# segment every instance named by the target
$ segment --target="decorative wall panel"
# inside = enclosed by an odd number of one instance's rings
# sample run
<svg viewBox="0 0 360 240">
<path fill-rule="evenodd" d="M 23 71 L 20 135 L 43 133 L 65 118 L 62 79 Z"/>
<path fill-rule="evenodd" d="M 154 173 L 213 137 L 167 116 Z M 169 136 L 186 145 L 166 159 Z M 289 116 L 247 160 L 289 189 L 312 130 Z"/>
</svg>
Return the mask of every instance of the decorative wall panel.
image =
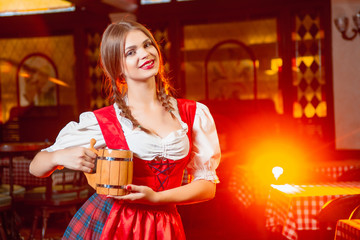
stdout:
<svg viewBox="0 0 360 240">
<path fill-rule="evenodd" d="M 326 87 L 326 82 L 323 45 L 324 39 L 324 31 L 322 28 L 320 20 L 320 16 L 318 12 L 312 12 L 314 13 L 298 14 L 295 17 L 295 28 L 292 36 L 295 48 L 294 51 L 293 69 L 294 73 L 293 84 L 296 90 L 295 100 L 293 104 L 293 117 L 300 120 L 303 124 L 303 128 L 301 132 L 310 136 L 320 139 L 324 137 L 324 125 L 327 118 Z"/>
<path fill-rule="evenodd" d="M 91 110 L 95 110 L 102 107 L 110 105 L 106 95 L 104 85 L 103 87 L 104 74 L 100 66 L 100 61 L 99 57 L 100 55 L 100 51 L 101 33 L 97 32 L 91 32 L 87 33 L 88 41 L 87 49 L 89 77 L 90 93 L 91 98 L 90 103 Z"/>
<path fill-rule="evenodd" d="M 68 87 L 62 86 L 58 86 L 59 90 L 58 105 L 72 105 L 76 110 L 76 98 L 75 87 L 74 68 L 75 60 L 74 51 L 73 36 L 52 36 L 50 37 L 22 38 L 4 39 L 0 39 L 0 70 L 1 92 L 1 100 L 2 116 L 0 116 L 0 121 L 6 122 L 9 118 L 11 108 L 17 107 L 19 102 L 17 76 L 19 65 L 23 59 L 32 54 L 42 54 L 50 58 L 56 67 L 58 74 L 58 79 L 62 81 L 68 85 Z"/>
</svg>

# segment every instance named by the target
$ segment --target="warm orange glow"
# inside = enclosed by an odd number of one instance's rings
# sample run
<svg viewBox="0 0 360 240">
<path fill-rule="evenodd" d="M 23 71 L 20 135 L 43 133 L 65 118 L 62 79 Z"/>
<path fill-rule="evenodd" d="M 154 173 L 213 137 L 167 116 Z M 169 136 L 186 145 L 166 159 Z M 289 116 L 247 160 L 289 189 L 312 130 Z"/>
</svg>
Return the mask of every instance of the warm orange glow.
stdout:
<svg viewBox="0 0 360 240">
<path fill-rule="evenodd" d="M 50 9 L 59 8 L 64 8 L 73 6 L 73 3 L 69 2 L 70 1 L 56 0 L 9 0 L 7 1 L 1 1 L 0 4 L 0 12 L 7 12 L 14 11 L 18 12 L 37 11 L 45 11 Z"/>
<path fill-rule="evenodd" d="M 61 80 L 51 77 L 49 77 L 48 80 L 58 85 L 66 87 L 70 87 L 67 83 Z M 28 78 L 31 76 L 26 72 L 21 72 L 19 75 L 24 78 Z"/>
<path fill-rule="evenodd" d="M 69 87 L 69 85 L 65 82 L 61 80 L 51 77 L 49 77 L 48 80 L 54 83 L 65 87 Z"/>
<path fill-rule="evenodd" d="M 330 184 L 326 185 L 322 184 L 293 185 L 289 184 L 279 185 L 270 185 L 274 188 L 282 192 L 289 194 L 291 194 L 298 197 L 315 196 L 334 195 L 339 195 L 360 194 L 360 189 L 351 185 L 351 184 L 346 185 L 342 185 L 338 183 L 339 184 Z"/>
<path fill-rule="evenodd" d="M 30 76 L 29 74 L 25 72 L 21 72 L 19 75 L 22 77 L 27 78 L 31 77 Z"/>
<path fill-rule="evenodd" d="M 298 148 L 301 146 L 298 142 L 291 139 L 285 139 L 275 138 L 273 139 L 265 140 L 252 148 L 250 155 L 250 157 L 252 164 L 254 175 L 257 178 L 259 183 L 264 184 L 268 184 L 276 182 L 293 182 L 301 179 L 302 170 L 306 165 L 305 161 L 306 161 L 304 153 Z M 278 179 L 275 179 L 272 172 L 274 168 L 278 175 L 280 173 L 282 168 L 283 173 L 279 175 Z"/>
<path fill-rule="evenodd" d="M 316 57 L 314 56 L 300 56 L 302 57 L 298 57 L 294 60 L 296 61 L 296 66 L 300 66 L 301 62 L 302 62 L 308 67 L 312 66 L 311 65 L 314 61 L 315 59 L 316 61 Z"/>
<path fill-rule="evenodd" d="M 273 75 L 279 72 L 279 68 L 283 67 L 282 66 L 282 59 L 280 58 L 273 58 L 275 59 L 271 59 L 271 69 L 267 70 L 265 70 L 265 74 L 269 75 Z"/>
<path fill-rule="evenodd" d="M 299 186 L 287 184 L 280 185 L 276 185 L 272 184 L 271 186 L 276 189 L 284 193 L 291 194 L 293 194 L 300 193 L 302 190 Z"/>
<path fill-rule="evenodd" d="M 13 66 L 11 63 L 7 62 L 3 62 L 1 63 L 0 64 L 0 72 L 7 73 L 11 71 L 11 69 Z"/>
</svg>

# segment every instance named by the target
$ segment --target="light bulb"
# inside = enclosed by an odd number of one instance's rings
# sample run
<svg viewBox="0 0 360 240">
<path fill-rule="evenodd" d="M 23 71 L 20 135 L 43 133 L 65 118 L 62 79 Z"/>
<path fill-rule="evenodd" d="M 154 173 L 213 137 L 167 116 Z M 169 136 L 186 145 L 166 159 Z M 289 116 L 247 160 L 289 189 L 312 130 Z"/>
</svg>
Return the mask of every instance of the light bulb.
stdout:
<svg viewBox="0 0 360 240">
<path fill-rule="evenodd" d="M 283 168 L 278 166 L 277 166 L 273 168 L 272 171 L 273 174 L 276 180 L 278 179 L 283 172 Z"/>
</svg>

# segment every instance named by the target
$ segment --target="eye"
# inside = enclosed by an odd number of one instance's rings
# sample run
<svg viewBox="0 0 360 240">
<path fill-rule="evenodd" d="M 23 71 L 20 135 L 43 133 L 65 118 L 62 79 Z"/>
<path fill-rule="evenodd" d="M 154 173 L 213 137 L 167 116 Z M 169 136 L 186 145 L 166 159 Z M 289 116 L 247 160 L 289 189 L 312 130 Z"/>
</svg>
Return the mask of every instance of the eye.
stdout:
<svg viewBox="0 0 360 240">
<path fill-rule="evenodd" d="M 126 52 L 125 56 L 131 56 L 135 54 L 135 50 L 130 50 Z"/>
<path fill-rule="evenodd" d="M 153 45 L 151 41 L 149 41 L 145 43 L 144 46 L 145 48 L 149 47 Z"/>
</svg>

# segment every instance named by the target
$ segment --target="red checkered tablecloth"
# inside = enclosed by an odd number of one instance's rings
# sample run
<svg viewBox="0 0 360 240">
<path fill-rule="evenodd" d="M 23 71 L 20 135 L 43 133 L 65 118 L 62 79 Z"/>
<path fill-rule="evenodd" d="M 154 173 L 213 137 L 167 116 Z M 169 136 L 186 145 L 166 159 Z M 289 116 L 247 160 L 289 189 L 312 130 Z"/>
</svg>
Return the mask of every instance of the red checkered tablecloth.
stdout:
<svg viewBox="0 0 360 240">
<path fill-rule="evenodd" d="M 15 157 L 13 160 L 13 170 L 14 184 L 20 185 L 26 187 L 42 186 L 46 185 L 46 178 L 41 178 L 33 176 L 29 172 L 29 167 L 31 160 L 24 157 Z M 74 177 L 74 172 L 66 172 L 64 179 L 62 174 L 58 174 L 55 171 L 51 176 L 53 181 L 53 185 L 64 182 L 71 182 Z M 9 158 L 2 158 L 0 162 L 0 167 L 4 165 L 3 174 L 1 177 L 1 183 L 9 184 L 10 180 L 9 171 L 8 165 L 9 165 Z"/>
<path fill-rule="evenodd" d="M 325 175 L 331 178 L 336 179 L 342 175 L 346 172 L 353 169 L 359 169 L 360 167 L 360 161 L 358 160 L 344 160 L 342 161 L 336 161 L 316 164 L 313 168 L 315 172 Z"/>
<path fill-rule="evenodd" d="M 39 178 L 32 175 L 29 172 L 30 159 L 26 159 L 25 157 L 14 157 L 13 162 L 13 172 L 14 184 L 25 186 L 40 186 L 45 185 L 47 179 L 43 178 Z M 6 167 L 3 170 L 3 174 L 1 179 L 2 183 L 8 184 L 9 182 L 9 169 L 10 168 Z M 8 166 L 9 164 L 9 159 L 7 158 L 2 158 L 0 162 L 0 166 Z"/>
<path fill-rule="evenodd" d="M 360 239 L 360 219 L 354 219 L 350 220 L 339 220 L 337 223 L 335 235 L 335 240 L 356 240 Z"/>
<path fill-rule="evenodd" d="M 292 185 L 288 184 L 282 185 L 272 185 L 266 209 L 266 227 L 273 232 L 280 228 L 283 236 L 284 236 L 288 239 L 296 240 L 298 237 L 297 230 L 319 230 L 319 225 L 316 216 L 319 212 L 321 208 L 326 202 L 339 196 L 360 194 L 360 182 L 341 182 L 337 183 L 322 184 L 310 185 Z"/>
<path fill-rule="evenodd" d="M 244 204 L 242 205 L 246 208 L 250 206 L 253 202 L 254 204 L 256 191 L 254 182 L 252 182 L 253 178 L 251 175 L 251 172 L 247 171 L 243 166 L 239 165 L 234 167 L 229 179 L 228 187 L 229 191 L 233 194 L 235 198 L 239 200 L 239 203 Z"/>
</svg>

